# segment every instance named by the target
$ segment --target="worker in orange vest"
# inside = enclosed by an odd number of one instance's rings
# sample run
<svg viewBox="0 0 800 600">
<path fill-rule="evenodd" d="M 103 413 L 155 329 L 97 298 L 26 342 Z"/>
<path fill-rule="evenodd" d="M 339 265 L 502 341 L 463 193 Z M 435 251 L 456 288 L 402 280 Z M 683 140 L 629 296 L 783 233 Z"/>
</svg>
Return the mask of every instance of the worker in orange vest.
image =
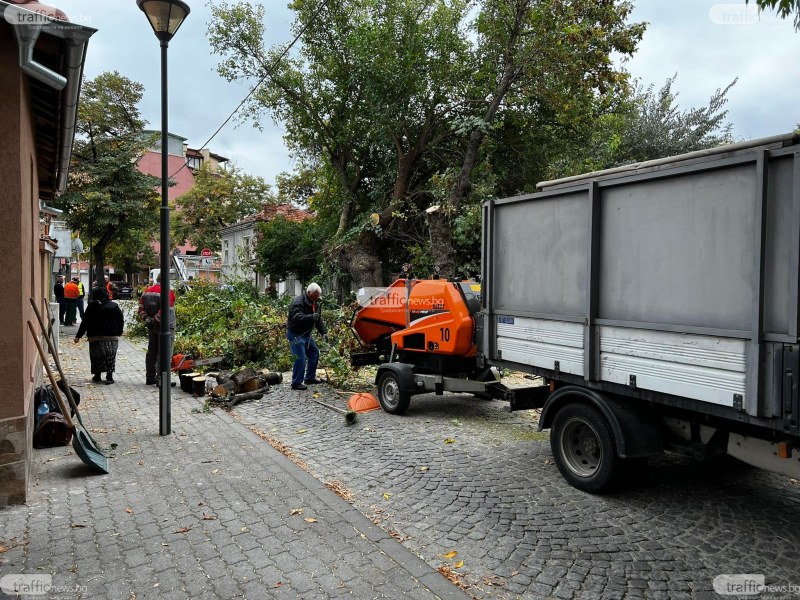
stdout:
<svg viewBox="0 0 800 600">
<path fill-rule="evenodd" d="M 77 317 L 77 304 L 80 293 L 80 289 L 77 283 L 78 281 L 78 277 L 73 277 L 64 287 L 64 298 L 67 308 L 65 319 L 65 325 L 75 325 Z"/>
</svg>

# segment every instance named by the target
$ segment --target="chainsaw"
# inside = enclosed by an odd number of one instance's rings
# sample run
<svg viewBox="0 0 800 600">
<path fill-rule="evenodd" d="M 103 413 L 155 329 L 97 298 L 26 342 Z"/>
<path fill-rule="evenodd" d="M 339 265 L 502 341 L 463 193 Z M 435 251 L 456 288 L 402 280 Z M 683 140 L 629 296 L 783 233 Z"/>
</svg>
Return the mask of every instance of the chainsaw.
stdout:
<svg viewBox="0 0 800 600">
<path fill-rule="evenodd" d="M 172 357 L 171 366 L 171 370 L 174 372 L 187 371 L 193 371 L 196 367 L 206 365 L 215 364 L 223 361 L 224 357 L 221 356 L 202 359 L 196 359 L 187 354 L 177 354 Z"/>
</svg>

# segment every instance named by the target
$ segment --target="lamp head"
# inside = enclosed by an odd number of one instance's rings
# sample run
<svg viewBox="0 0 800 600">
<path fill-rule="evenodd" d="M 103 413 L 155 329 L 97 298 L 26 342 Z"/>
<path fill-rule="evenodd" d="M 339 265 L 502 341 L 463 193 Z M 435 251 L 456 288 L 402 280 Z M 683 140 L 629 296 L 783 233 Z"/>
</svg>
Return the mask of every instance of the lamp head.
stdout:
<svg viewBox="0 0 800 600">
<path fill-rule="evenodd" d="M 161 41 L 167 42 L 170 41 L 179 28 L 190 11 L 190 6 L 181 0 L 137 0 L 137 5 L 145 14 L 157 38 Z"/>
</svg>

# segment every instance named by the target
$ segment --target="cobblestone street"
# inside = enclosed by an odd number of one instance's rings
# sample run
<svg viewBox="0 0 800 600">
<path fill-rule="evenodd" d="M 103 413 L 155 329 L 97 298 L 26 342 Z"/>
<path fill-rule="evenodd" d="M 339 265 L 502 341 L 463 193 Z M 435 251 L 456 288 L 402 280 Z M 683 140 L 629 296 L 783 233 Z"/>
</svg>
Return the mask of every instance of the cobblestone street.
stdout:
<svg viewBox="0 0 800 600">
<path fill-rule="evenodd" d="M 767 584 L 800 586 L 800 484 L 726 459 L 702 464 L 671 456 L 652 461 L 640 480 L 613 495 L 593 496 L 575 490 L 564 481 L 552 461 L 547 433 L 536 432 L 533 412 L 508 413 L 506 403 L 452 395 L 415 397 L 406 416 L 398 417 L 378 411 L 360 415 L 357 424 L 347 427 L 342 416 L 308 400 L 311 392 L 292 392 L 279 387 L 259 401 L 235 407 L 240 421 L 282 444 L 320 480 L 338 483 L 352 494 L 353 504 L 436 569 L 443 566 L 457 573 L 470 594 L 478 598 L 711 598 L 713 577 L 729 573 L 763 573 Z M 317 388 L 323 400 L 344 408 L 348 397 L 324 385 Z"/>
</svg>

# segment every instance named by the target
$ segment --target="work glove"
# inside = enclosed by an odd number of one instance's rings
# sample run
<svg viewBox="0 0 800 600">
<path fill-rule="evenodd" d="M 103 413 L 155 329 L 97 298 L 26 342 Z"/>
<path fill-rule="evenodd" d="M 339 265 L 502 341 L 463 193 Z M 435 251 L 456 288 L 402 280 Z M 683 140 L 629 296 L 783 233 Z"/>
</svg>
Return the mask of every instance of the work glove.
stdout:
<svg viewBox="0 0 800 600">
<path fill-rule="evenodd" d="M 320 315 L 319 313 L 315 313 L 312 315 L 314 323 L 317 323 L 320 319 Z"/>
</svg>

